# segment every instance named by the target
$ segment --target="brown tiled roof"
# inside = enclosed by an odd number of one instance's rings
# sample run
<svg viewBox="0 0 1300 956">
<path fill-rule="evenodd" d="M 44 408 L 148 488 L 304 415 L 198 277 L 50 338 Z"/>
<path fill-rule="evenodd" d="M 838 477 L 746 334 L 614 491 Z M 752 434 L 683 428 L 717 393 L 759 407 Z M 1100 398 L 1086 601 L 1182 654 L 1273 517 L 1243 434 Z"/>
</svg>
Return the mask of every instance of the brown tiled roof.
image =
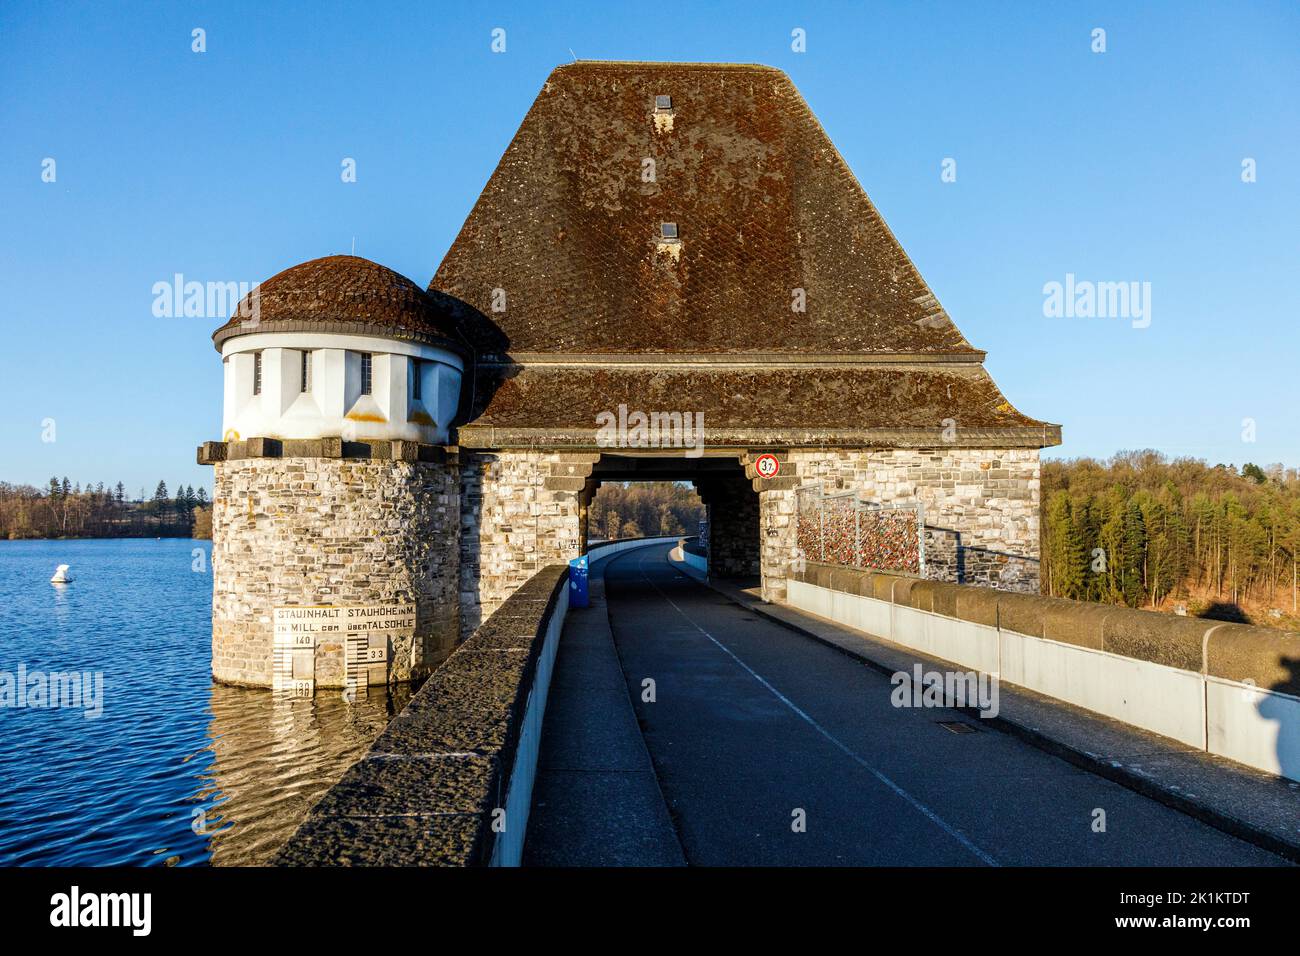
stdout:
<svg viewBox="0 0 1300 956">
<path fill-rule="evenodd" d="M 785 73 L 758 65 L 580 62 L 553 70 L 429 286 L 462 300 L 461 322 L 482 351 L 594 353 L 884 352 L 954 354 L 975 352 L 947 316 Z M 677 223 L 680 245 L 659 249 L 660 223 Z M 657 95 L 672 96 L 672 118 L 654 112 Z M 792 310 L 795 288 L 806 293 L 806 313 Z M 493 311 L 493 289 L 505 291 L 505 311 Z M 643 178 L 644 159 L 654 160 L 654 182 Z"/>
<path fill-rule="evenodd" d="M 1007 402 L 981 364 L 901 365 L 727 368 L 722 366 L 637 368 L 554 366 L 480 368 L 475 400 L 477 415 L 460 430 L 460 443 L 474 448 L 546 444 L 590 445 L 595 439 L 598 414 L 624 405 L 643 412 L 702 412 L 708 444 L 816 444 L 824 442 L 940 445 L 947 418 L 955 423 L 954 441 L 961 446 L 991 444 L 1003 447 L 1039 447 L 1060 443 L 1060 428 L 1025 416 Z"/>
<path fill-rule="evenodd" d="M 366 334 L 447 346 L 463 353 L 468 351 L 455 325 L 435 299 L 409 279 L 381 265 L 357 256 L 336 255 L 312 260 L 284 270 L 264 282 L 244 300 L 230 320 L 212 335 L 218 350 L 226 339 L 251 332 L 304 331 Z"/>
<path fill-rule="evenodd" d="M 431 283 L 430 288 L 481 353 L 472 405 L 458 440 L 475 447 L 592 443 L 598 414 L 624 404 L 637 411 L 703 411 L 709 443 L 936 444 L 947 419 L 956 421 L 959 443 L 1035 447 L 1059 443 L 1059 427 L 1026 417 L 1010 406 L 980 364 L 983 356 L 954 327 L 788 78 L 779 70 L 751 65 L 581 62 L 557 68 L 546 82 Z M 662 241 L 664 223 L 676 224 L 677 243 Z M 671 116 L 655 109 L 658 96 L 671 96 Z M 798 288 L 806 295 L 806 312 L 791 308 Z M 653 159 L 653 181 L 642 173 Z"/>
</svg>

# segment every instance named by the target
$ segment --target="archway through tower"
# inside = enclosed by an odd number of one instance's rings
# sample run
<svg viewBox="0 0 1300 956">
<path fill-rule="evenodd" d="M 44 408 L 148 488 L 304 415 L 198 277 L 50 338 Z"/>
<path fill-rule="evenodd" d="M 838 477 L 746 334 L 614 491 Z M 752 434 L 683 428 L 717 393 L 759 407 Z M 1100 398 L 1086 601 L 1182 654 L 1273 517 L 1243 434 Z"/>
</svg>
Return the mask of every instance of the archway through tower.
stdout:
<svg viewBox="0 0 1300 956">
<path fill-rule="evenodd" d="M 677 482 L 693 486 L 705 508 L 707 526 L 706 543 L 710 576 L 750 584 L 757 583 L 761 572 L 760 514 L 759 496 L 736 455 L 691 457 L 621 450 L 616 454 L 603 454 L 594 465 L 583 494 L 581 522 L 582 549 L 585 554 L 590 541 L 601 537 L 604 529 L 592 526 L 591 505 L 602 484 L 616 482 Z M 659 533 L 660 528 L 638 528 L 646 537 Z M 698 533 L 698 528 L 685 528 L 685 537 Z"/>
</svg>

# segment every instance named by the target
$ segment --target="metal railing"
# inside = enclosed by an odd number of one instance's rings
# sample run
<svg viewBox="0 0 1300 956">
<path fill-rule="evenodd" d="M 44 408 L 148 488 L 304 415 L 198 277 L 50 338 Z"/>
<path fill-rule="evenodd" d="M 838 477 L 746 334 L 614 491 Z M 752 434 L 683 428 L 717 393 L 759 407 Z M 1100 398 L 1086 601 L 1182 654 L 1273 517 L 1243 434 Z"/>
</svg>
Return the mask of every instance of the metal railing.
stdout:
<svg viewBox="0 0 1300 956">
<path fill-rule="evenodd" d="M 886 504 L 861 500 L 853 491 L 826 494 L 819 483 L 798 488 L 796 495 L 796 543 L 802 559 L 857 568 L 889 571 L 920 576 L 925 576 L 924 512 L 922 503 Z"/>
</svg>

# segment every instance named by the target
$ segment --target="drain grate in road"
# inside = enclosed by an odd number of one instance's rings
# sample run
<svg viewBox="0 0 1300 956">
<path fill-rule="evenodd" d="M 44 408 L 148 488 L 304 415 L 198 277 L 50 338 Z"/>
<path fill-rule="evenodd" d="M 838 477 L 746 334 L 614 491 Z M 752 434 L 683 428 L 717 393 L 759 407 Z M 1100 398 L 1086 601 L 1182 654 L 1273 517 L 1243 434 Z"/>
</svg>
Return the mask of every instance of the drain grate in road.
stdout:
<svg viewBox="0 0 1300 956">
<path fill-rule="evenodd" d="M 957 734 L 970 734 L 978 732 L 976 728 L 967 723 L 960 721 L 937 721 L 938 725 L 952 733 Z"/>
</svg>

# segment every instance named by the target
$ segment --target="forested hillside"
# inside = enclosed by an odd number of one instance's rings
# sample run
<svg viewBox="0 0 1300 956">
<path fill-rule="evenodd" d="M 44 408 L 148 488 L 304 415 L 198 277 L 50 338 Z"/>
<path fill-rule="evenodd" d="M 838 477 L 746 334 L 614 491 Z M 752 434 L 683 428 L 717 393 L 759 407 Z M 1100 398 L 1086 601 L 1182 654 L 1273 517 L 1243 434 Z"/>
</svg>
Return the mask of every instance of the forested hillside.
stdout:
<svg viewBox="0 0 1300 956">
<path fill-rule="evenodd" d="M 1300 474 L 1296 468 L 1214 465 L 1193 459 L 1169 459 L 1156 451 L 1121 452 L 1108 460 L 1043 461 L 1042 474 L 1043 593 L 1051 595 L 1296 628 L 1297 624 L 1297 554 L 1300 550 Z"/>
<path fill-rule="evenodd" d="M 669 482 L 636 482 L 625 485 L 618 483 L 601 484 L 589 508 L 589 538 L 609 539 L 664 535 L 696 534 L 705 509 L 693 488 Z"/>
</svg>

